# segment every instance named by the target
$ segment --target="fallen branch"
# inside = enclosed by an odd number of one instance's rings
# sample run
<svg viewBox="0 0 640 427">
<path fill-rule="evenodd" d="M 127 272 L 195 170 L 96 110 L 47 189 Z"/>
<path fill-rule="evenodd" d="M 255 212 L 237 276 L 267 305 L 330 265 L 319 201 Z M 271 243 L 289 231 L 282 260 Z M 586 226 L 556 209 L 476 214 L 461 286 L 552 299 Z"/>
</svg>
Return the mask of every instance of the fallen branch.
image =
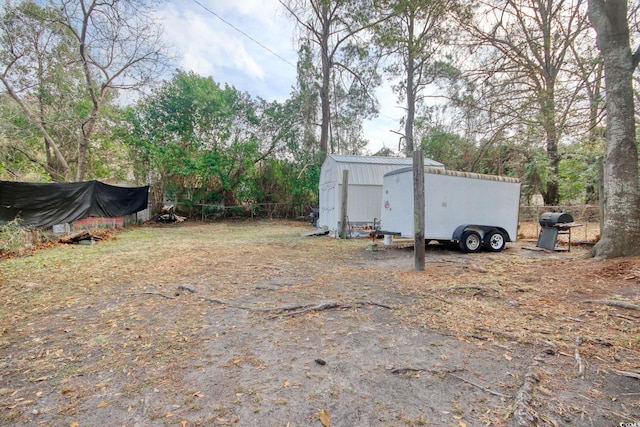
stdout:
<svg viewBox="0 0 640 427">
<path fill-rule="evenodd" d="M 422 372 L 427 372 L 436 375 L 446 374 L 450 374 L 454 372 L 463 371 L 463 369 L 459 368 L 440 370 L 425 368 L 398 368 L 391 370 L 391 373 L 397 375 L 414 374 L 412 375 L 418 374 Z"/>
<path fill-rule="evenodd" d="M 293 311 L 307 308 L 313 306 L 313 304 L 297 304 L 293 305 L 278 307 L 262 307 L 246 308 L 251 311 L 262 312 L 280 312 Z"/>
<path fill-rule="evenodd" d="M 468 286 L 457 286 L 451 287 L 446 289 L 446 291 L 451 292 L 455 292 L 462 291 L 460 292 L 473 291 L 477 291 L 472 294 L 474 296 L 483 295 L 488 292 L 492 291 L 499 294 L 501 292 L 495 289 L 478 286 L 472 285 Z"/>
<path fill-rule="evenodd" d="M 513 397 L 511 395 L 507 395 L 493 390 L 468 380 L 453 374 L 449 374 L 452 376 L 466 383 L 476 387 L 484 391 L 497 396 L 502 397 L 509 398 Z"/>
<path fill-rule="evenodd" d="M 401 375 L 412 374 L 410 375 L 414 376 L 422 372 L 427 372 L 436 375 L 448 374 L 457 379 L 480 389 L 491 394 L 501 397 L 509 398 L 513 397 L 511 395 L 507 395 L 493 390 L 489 388 L 468 380 L 459 376 L 454 374 L 454 372 L 463 371 L 463 369 L 456 368 L 448 370 L 436 370 L 432 369 L 412 368 L 398 368 L 391 371 L 392 374 Z"/>
<path fill-rule="evenodd" d="M 481 291 L 485 289 L 483 287 L 477 286 L 469 285 L 471 286 L 456 286 L 447 288 L 447 291 L 470 290 L 474 290 Z"/>
<path fill-rule="evenodd" d="M 59 243 L 72 244 L 78 243 L 83 240 L 87 240 L 94 241 L 101 240 L 101 238 L 92 234 L 89 230 L 82 230 L 75 233 L 59 238 Z"/>
<path fill-rule="evenodd" d="M 633 324 L 639 319 L 634 316 L 630 317 L 615 313 L 612 313 L 612 316 L 623 319 L 632 324 Z"/>
<path fill-rule="evenodd" d="M 217 304 L 231 306 L 226 302 L 218 299 L 207 297 L 201 297 L 199 298 L 205 301 L 217 303 Z"/>
<path fill-rule="evenodd" d="M 303 309 L 295 311 L 291 311 L 291 312 L 268 317 L 267 319 L 271 320 L 282 317 L 291 317 L 308 313 L 314 311 L 320 311 L 324 310 L 345 307 L 336 302 L 325 302 L 320 304 Z M 279 309 L 274 311 L 280 311 Z"/>
<path fill-rule="evenodd" d="M 320 303 L 316 305 L 302 304 L 271 308 L 267 307 L 254 307 L 235 305 L 219 299 L 209 297 L 199 296 L 201 300 L 227 306 L 227 307 L 257 312 L 277 312 L 281 314 L 268 317 L 269 320 L 284 317 L 291 317 L 300 315 L 315 311 L 319 311 L 338 308 L 345 309 L 370 305 L 388 309 L 392 309 L 392 307 L 385 304 L 372 301 L 362 301 L 347 303 L 332 302 L 332 301 Z M 161 296 L 167 299 L 174 299 L 176 298 L 157 292 L 143 292 L 139 294 L 156 295 Z M 178 288 L 192 292 L 196 292 L 196 290 L 190 287 L 181 284 Z"/>
<path fill-rule="evenodd" d="M 178 288 L 178 290 L 185 290 L 192 293 L 196 293 L 196 289 L 190 286 L 184 285 L 179 285 Z"/>
<path fill-rule="evenodd" d="M 375 306 L 387 309 L 392 309 L 393 307 L 380 303 L 375 302 L 371 301 L 361 301 L 363 302 L 358 302 L 354 303 L 354 304 L 362 306 L 371 305 L 371 306 Z"/>
<path fill-rule="evenodd" d="M 142 292 L 138 294 L 145 295 L 155 295 L 160 296 L 167 299 L 174 299 L 176 298 L 157 292 Z"/>
<path fill-rule="evenodd" d="M 640 379 L 640 373 L 624 371 L 617 370 L 615 369 L 611 369 L 613 372 L 619 375 L 637 379 Z"/>
<path fill-rule="evenodd" d="M 344 309 L 353 308 L 357 306 L 362 306 L 371 305 L 389 309 L 393 308 L 387 305 L 375 302 L 367 301 L 348 303 L 330 302 L 332 301 L 318 304 L 314 306 L 304 305 L 297 307 L 288 307 L 269 309 L 260 309 L 260 311 L 272 311 L 281 312 L 280 314 L 268 317 L 269 320 L 285 317 L 291 317 L 305 314 L 310 312 L 341 308 Z M 291 311 L 288 313 L 281 313 L 284 311 Z"/>
<path fill-rule="evenodd" d="M 587 300 L 586 303 L 596 303 L 605 305 L 610 306 L 636 310 L 640 311 L 640 305 L 634 304 L 629 302 L 614 300 Z"/>
</svg>

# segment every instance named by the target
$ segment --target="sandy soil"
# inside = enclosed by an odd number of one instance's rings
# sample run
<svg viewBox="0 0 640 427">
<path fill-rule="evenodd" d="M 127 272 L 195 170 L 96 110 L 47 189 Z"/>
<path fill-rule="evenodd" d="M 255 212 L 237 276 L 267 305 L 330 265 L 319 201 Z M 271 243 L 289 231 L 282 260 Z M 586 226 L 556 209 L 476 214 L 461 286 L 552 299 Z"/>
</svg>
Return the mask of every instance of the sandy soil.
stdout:
<svg viewBox="0 0 640 427">
<path fill-rule="evenodd" d="M 0 425 L 93 426 L 549 426 L 617 426 L 622 422 L 640 422 L 640 310 L 640 258 L 602 261 L 584 257 L 589 246 L 573 246 L 570 252 L 539 251 L 529 239 L 510 244 L 503 253 L 463 254 L 438 245 L 428 246 L 425 272 L 414 272 L 412 247 L 400 244 L 367 251 L 369 240 L 338 240 L 325 237 L 301 237 L 307 226 L 299 223 L 255 222 L 142 227 L 120 233 L 116 239 L 89 246 L 63 246 L 0 262 Z"/>
</svg>

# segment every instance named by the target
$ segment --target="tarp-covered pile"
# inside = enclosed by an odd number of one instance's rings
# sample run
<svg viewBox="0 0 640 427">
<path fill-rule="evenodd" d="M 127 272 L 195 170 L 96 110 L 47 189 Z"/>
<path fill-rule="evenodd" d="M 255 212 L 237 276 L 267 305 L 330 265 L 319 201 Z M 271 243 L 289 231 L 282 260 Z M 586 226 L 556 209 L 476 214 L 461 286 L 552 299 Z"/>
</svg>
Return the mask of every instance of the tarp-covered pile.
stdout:
<svg viewBox="0 0 640 427">
<path fill-rule="evenodd" d="M 48 227 L 58 224 L 68 223 L 73 221 L 92 216 L 97 217 L 117 217 L 132 214 L 148 207 L 148 186 L 131 188 L 108 185 L 97 181 L 51 184 L 27 183 L 0 181 L 0 224 L 5 224 L 19 217 L 22 226 L 39 227 Z"/>
</svg>

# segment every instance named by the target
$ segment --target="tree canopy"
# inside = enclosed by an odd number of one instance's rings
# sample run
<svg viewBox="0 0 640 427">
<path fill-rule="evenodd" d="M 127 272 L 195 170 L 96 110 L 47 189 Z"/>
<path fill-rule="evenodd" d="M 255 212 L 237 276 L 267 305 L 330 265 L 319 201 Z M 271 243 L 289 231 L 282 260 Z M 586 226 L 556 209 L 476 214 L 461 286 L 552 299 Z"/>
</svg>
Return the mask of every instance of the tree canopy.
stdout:
<svg viewBox="0 0 640 427">
<path fill-rule="evenodd" d="M 52 0 L 43 3 L 26 0 L 15 3 L 6 1 L 2 7 L 0 22 L 0 81 L 4 89 L 5 104 L 14 110 L 7 118 L 14 132 L 8 133 L 3 144 L 8 155 L 36 164 L 54 181 L 84 180 L 91 161 L 91 151 L 96 143 L 91 139 L 102 130 L 100 121 L 108 115 L 107 109 L 120 90 L 140 88 L 148 84 L 166 66 L 160 28 L 155 24 L 145 1 L 129 0 L 115 2 Z M 20 136 L 29 134 L 27 141 Z"/>
<path fill-rule="evenodd" d="M 286 101 L 266 100 L 187 69 L 168 74 L 170 52 L 153 15 L 153 4 L 144 0 L 126 0 L 105 3 L 92 0 L 23 0 L 3 3 L 0 18 L 0 179 L 42 181 L 79 181 L 90 178 L 126 178 L 153 185 L 156 204 L 172 196 L 193 207 L 240 205 L 252 203 L 317 204 L 317 180 L 322 160 L 327 153 L 360 154 L 371 148 L 364 132 L 364 121 L 376 115 L 382 102 L 403 108 L 404 117 L 388 129 L 402 138 L 398 149 L 371 149 L 385 155 L 407 155 L 418 148 L 450 169 L 515 176 L 522 180 L 524 201 L 539 192 L 547 205 L 604 201 L 602 240 L 596 252 L 601 255 L 634 253 L 638 250 L 639 204 L 636 99 L 640 99 L 635 73 L 640 59 L 640 50 L 631 48 L 638 35 L 636 8 L 629 9 L 625 0 L 524 0 L 459 2 L 455 0 L 281 0 L 282 9 L 296 25 L 297 78 Z M 379 100 L 374 96 L 381 83 L 394 89 L 397 98 Z M 139 89 L 138 101 L 122 102 L 123 93 Z"/>
</svg>

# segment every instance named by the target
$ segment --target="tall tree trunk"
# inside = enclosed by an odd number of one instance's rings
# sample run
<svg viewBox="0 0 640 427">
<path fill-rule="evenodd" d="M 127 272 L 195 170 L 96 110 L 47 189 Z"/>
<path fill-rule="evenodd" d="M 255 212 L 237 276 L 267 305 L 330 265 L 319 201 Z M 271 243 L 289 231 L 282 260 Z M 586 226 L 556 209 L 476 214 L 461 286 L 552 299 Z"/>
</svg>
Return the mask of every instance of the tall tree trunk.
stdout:
<svg viewBox="0 0 640 427">
<path fill-rule="evenodd" d="M 409 66 L 407 70 L 407 114 L 405 124 L 405 152 L 408 157 L 414 153 L 414 143 L 413 130 L 415 118 L 415 95 L 413 87 L 413 70 Z"/>
<path fill-rule="evenodd" d="M 321 122 L 320 145 L 320 153 L 328 154 L 329 127 L 331 118 L 330 91 L 331 61 L 328 50 L 329 43 L 330 29 L 331 22 L 329 16 L 328 4 L 323 3 L 322 8 L 323 17 L 322 22 L 322 46 L 324 47 L 321 54 L 322 68 L 322 86 L 320 90 L 321 108 L 322 119 Z"/>
<path fill-rule="evenodd" d="M 87 121 L 83 123 L 78 143 L 78 161 L 76 173 L 76 181 L 79 182 L 84 180 L 89 148 L 90 138 L 98 118 L 99 103 L 96 103 Z"/>
<path fill-rule="evenodd" d="M 415 64 L 414 41 L 414 16 L 411 14 L 408 18 L 408 44 L 406 70 L 406 86 L 407 114 L 405 124 L 405 152 L 407 156 L 413 155 L 414 147 L 413 129 L 415 118 L 416 97 L 414 83 Z"/>
<path fill-rule="evenodd" d="M 634 69 L 637 65 L 634 60 L 630 47 L 629 30 L 627 19 L 627 0 L 589 0 L 589 17 L 597 33 L 597 44 L 603 56 L 606 96 L 607 128 L 603 175 L 604 181 L 604 219 L 600 240 L 592 252 L 594 256 L 611 257 L 631 255 L 640 253 L 640 196 L 638 182 L 638 153 L 635 140 L 635 121 L 632 79 Z"/>
<path fill-rule="evenodd" d="M 601 136 L 599 132 L 599 120 L 601 100 L 602 63 L 599 63 L 596 69 L 594 83 L 587 85 L 590 105 L 589 116 L 589 132 L 588 141 L 591 152 L 596 147 Z M 585 191 L 585 203 L 588 204 L 598 203 L 599 186 L 600 176 L 600 161 L 589 157 L 588 166 L 593 169 L 598 163 L 598 173 L 595 178 L 589 178 Z"/>
<path fill-rule="evenodd" d="M 545 99 L 543 100 L 541 108 L 543 112 L 543 120 L 546 136 L 546 147 L 548 167 L 548 178 L 544 195 L 544 200 L 546 205 L 559 205 L 559 184 L 558 180 L 559 174 L 559 166 L 560 160 L 558 152 L 558 132 L 556 124 L 555 95 L 554 91 L 555 79 L 548 81 L 548 87 L 545 92 Z"/>
</svg>

